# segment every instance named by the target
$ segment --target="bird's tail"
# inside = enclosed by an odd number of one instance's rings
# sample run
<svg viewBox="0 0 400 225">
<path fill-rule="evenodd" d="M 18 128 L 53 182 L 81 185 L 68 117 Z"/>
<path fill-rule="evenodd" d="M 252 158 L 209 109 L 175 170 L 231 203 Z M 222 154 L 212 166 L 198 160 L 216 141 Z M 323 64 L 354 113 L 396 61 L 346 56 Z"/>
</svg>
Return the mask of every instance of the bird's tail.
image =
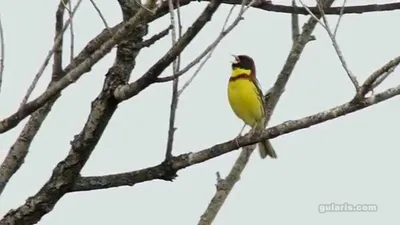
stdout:
<svg viewBox="0 0 400 225">
<path fill-rule="evenodd" d="M 258 144 L 260 156 L 263 159 L 267 157 L 265 156 L 270 156 L 272 158 L 277 158 L 277 155 L 274 149 L 269 140 L 264 140 L 266 141 L 262 141 Z"/>
</svg>

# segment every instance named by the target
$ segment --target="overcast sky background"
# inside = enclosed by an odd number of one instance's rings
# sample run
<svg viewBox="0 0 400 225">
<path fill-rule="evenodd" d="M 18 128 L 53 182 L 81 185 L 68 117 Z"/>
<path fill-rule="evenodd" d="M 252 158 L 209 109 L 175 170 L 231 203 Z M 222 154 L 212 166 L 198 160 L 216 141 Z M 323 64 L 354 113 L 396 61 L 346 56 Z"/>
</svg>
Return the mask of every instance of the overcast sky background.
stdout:
<svg viewBox="0 0 400 225">
<path fill-rule="evenodd" d="M 255 153 L 213 224 L 299 224 L 399 224 L 398 205 L 400 200 L 398 175 L 399 165 L 398 137 L 400 98 L 396 98 L 356 113 L 271 140 L 278 153 L 278 160 L 262 160 Z M 173 151 L 174 155 L 200 150 L 233 138 L 241 128 L 242 122 L 236 118 L 228 104 L 226 87 L 230 71 L 231 54 L 248 54 L 255 59 L 259 79 L 265 91 L 272 85 L 282 67 L 291 46 L 290 15 L 250 9 L 241 23 L 218 47 L 209 62 L 180 99 L 176 123 L 177 129 Z M 61 199 L 52 212 L 43 217 L 39 225 L 94 224 L 196 224 L 215 192 L 216 172 L 226 175 L 240 152 L 236 151 L 181 171 L 175 182 L 153 181 L 134 186 L 68 194 Z M 158 164 L 164 158 L 167 133 L 171 88 L 171 83 L 153 85 L 134 98 L 121 104 L 83 171 L 83 175 L 101 175 L 135 170 Z M 23 166 L 13 178 L 0 198 L 0 216 L 24 203 L 26 198 L 35 194 L 49 177 L 55 165 L 67 155 L 74 135 L 80 132 L 90 111 L 90 103 L 101 90 L 105 74 L 114 61 L 114 50 L 87 74 L 63 92 L 35 139 Z M 55 13 L 59 1 L 0 1 L 0 12 L 5 34 L 6 50 L 5 68 L 2 91 L 0 95 L 0 118 L 4 118 L 17 109 L 22 98 L 52 45 Z M 294 71 L 270 124 L 275 125 L 285 121 L 300 118 L 343 103 L 352 98 L 354 90 L 334 51 L 326 32 L 319 25 L 314 33 L 317 40 L 308 44 Z M 400 54 L 400 31 L 393 26 L 400 18 L 399 11 L 344 16 L 338 32 L 338 41 L 351 70 L 361 82 L 376 69 Z M 97 34 L 103 29 L 104 25 L 89 1 L 83 1 L 74 20 L 76 54 Z M 222 5 L 209 23 L 183 54 L 182 65 L 186 65 L 215 39 L 231 6 Z M 143 74 L 170 46 L 171 38 L 165 38 L 150 49 L 140 52 L 131 82 Z M 378 204 L 378 212 L 360 213 L 318 213 L 318 205 L 331 203 Z M 96 1 L 111 27 L 122 19 L 117 1 Z M 16 128 L 0 136 L 0 161 L 2 161 L 27 120 Z M 183 24 L 187 28 L 207 4 L 194 2 L 182 9 Z M 148 37 L 169 25 L 169 17 L 165 17 L 151 24 Z M 50 79 L 51 64 L 45 73 L 31 99 L 44 91 Z M 400 84 L 399 69 L 378 89 L 382 90 Z M 64 66 L 68 64 L 69 35 L 67 33 L 64 50 Z M 377 0 L 353 0 L 352 4 L 369 4 L 381 2 Z M 330 25 L 334 27 L 337 16 L 329 17 Z M 277 0 L 273 3 L 290 4 L 290 0 Z M 184 76 L 183 81 L 192 75 L 192 71 Z M 300 16 L 302 24 L 309 17 Z M 169 68 L 162 76 L 171 75 Z"/>
</svg>

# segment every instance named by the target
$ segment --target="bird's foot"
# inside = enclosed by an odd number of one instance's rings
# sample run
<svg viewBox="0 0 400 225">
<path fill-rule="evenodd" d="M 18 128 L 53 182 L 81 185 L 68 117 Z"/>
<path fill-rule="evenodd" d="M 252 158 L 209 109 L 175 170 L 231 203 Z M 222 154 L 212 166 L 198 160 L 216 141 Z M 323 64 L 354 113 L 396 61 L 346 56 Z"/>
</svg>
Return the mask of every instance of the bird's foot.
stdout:
<svg viewBox="0 0 400 225">
<path fill-rule="evenodd" d="M 240 147 L 238 140 L 240 138 L 244 136 L 240 133 L 235 137 L 235 141 L 238 148 Z"/>
</svg>

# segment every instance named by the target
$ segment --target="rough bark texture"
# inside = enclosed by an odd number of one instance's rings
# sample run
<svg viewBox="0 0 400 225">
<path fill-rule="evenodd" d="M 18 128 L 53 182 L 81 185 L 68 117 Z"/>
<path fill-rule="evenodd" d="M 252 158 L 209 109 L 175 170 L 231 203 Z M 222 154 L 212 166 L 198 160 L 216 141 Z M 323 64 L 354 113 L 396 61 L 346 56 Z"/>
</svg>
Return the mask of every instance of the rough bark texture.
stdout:
<svg viewBox="0 0 400 225">
<path fill-rule="evenodd" d="M 126 39 L 122 40 L 118 47 L 116 59 L 114 64 L 107 73 L 102 91 L 92 103 L 91 111 L 87 121 L 82 131 L 77 135 L 71 143 L 71 149 L 67 157 L 57 165 L 52 174 L 51 177 L 36 195 L 28 199 L 24 205 L 15 210 L 8 212 L 0 222 L 1 225 L 12 224 L 18 225 L 19 224 L 23 225 L 36 223 L 40 220 L 42 216 L 50 212 L 61 197 L 70 190 L 79 174 L 98 142 L 117 107 L 118 103 L 114 97 L 113 92 L 118 86 L 127 82 L 134 67 L 135 58 L 139 52 L 135 47 L 135 43 L 141 42 L 143 36 L 147 34 L 147 24 L 142 22 L 131 30 L 130 34 Z"/>
</svg>

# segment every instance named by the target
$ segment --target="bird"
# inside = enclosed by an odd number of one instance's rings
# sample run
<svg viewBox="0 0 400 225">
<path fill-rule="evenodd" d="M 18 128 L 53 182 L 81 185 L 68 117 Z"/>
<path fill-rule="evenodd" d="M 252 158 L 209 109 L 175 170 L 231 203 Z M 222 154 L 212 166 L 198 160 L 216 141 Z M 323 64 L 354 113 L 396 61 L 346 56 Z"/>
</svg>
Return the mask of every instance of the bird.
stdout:
<svg viewBox="0 0 400 225">
<path fill-rule="evenodd" d="M 234 58 L 231 65 L 232 69 L 227 88 L 229 104 L 236 115 L 239 118 L 245 123 L 238 137 L 240 137 L 243 130 L 246 125 L 250 126 L 255 130 L 264 130 L 265 126 L 265 104 L 263 94 L 259 82 L 256 77 L 256 69 L 254 60 L 249 55 L 232 55 Z M 259 152 L 262 159 L 266 158 L 268 155 L 272 158 L 277 158 L 277 155 L 269 140 L 265 140 L 258 143 Z"/>
</svg>

